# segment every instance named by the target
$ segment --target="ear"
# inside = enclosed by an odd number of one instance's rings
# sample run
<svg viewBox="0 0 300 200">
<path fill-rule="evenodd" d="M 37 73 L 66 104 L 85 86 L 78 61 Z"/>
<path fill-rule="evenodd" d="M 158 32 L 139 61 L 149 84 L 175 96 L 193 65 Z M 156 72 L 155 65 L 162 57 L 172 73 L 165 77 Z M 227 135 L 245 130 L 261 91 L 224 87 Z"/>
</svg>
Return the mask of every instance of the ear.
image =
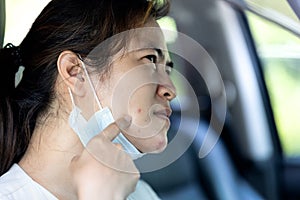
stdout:
<svg viewBox="0 0 300 200">
<path fill-rule="evenodd" d="M 78 96 L 84 96 L 86 92 L 84 85 L 85 85 L 85 81 L 83 77 L 83 70 L 80 63 L 81 63 L 78 57 L 74 52 L 70 51 L 63 51 L 59 56 L 57 62 L 57 66 L 59 74 L 61 77 L 64 83 L 71 89 L 72 93 L 73 93 Z"/>
</svg>

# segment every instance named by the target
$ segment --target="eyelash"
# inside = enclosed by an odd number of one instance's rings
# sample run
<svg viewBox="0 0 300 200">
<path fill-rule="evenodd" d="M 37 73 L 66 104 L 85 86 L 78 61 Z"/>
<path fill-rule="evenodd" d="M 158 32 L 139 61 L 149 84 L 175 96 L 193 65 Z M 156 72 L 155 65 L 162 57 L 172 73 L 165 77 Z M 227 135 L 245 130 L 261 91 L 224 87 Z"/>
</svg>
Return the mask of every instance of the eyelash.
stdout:
<svg viewBox="0 0 300 200">
<path fill-rule="evenodd" d="M 155 55 L 148 55 L 146 56 L 144 57 L 153 63 L 157 63 L 157 56 Z M 153 59 L 153 60 L 152 61 L 152 59 Z"/>
<path fill-rule="evenodd" d="M 155 55 L 149 55 L 145 56 L 145 58 L 152 62 L 154 65 L 155 63 L 155 71 L 157 69 L 156 65 L 157 61 L 157 56 Z M 168 66 L 166 66 L 166 70 L 165 70 L 168 75 L 170 75 L 172 71 L 172 67 Z"/>
<path fill-rule="evenodd" d="M 172 67 L 168 66 L 164 67 L 167 69 L 165 70 L 168 75 L 170 75 L 172 71 Z"/>
</svg>

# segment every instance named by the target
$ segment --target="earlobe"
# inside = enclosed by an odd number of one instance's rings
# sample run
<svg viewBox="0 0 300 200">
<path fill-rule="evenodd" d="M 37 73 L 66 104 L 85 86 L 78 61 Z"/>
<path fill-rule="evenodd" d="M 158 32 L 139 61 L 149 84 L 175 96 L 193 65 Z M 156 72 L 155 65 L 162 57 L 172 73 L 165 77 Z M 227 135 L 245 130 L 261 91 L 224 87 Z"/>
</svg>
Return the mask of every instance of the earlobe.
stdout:
<svg viewBox="0 0 300 200">
<path fill-rule="evenodd" d="M 78 96 L 82 96 L 85 94 L 85 90 L 84 86 L 85 80 L 83 76 L 83 71 L 81 67 L 80 62 L 78 57 L 74 52 L 70 51 L 63 51 L 59 56 L 57 62 L 57 66 L 59 74 L 65 84 L 70 88 L 72 92 Z"/>
</svg>

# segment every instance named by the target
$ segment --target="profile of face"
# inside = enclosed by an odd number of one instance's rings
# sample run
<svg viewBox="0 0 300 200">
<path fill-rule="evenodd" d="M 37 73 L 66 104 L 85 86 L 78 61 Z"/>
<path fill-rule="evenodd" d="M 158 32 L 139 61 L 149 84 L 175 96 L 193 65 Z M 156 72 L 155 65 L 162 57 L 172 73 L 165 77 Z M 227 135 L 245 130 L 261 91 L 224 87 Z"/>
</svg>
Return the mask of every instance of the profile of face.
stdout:
<svg viewBox="0 0 300 200">
<path fill-rule="evenodd" d="M 125 115 L 132 116 L 132 123 L 130 127 L 122 132 L 133 145 L 140 151 L 144 153 L 153 153 L 160 152 L 166 148 L 167 144 L 167 132 L 170 126 L 170 122 L 169 118 L 171 114 L 170 102 L 176 95 L 176 90 L 174 85 L 170 78 L 170 74 L 172 66 L 162 31 L 155 20 L 146 23 L 145 27 L 134 30 L 134 35 L 129 42 L 125 51 L 119 54 L 113 56 L 113 61 L 110 67 L 109 74 L 103 78 L 99 78 L 97 74 L 90 74 L 91 79 L 95 88 L 97 95 L 102 107 L 110 107 L 115 120 Z M 99 108 L 94 101 L 94 112 Z M 88 98 L 95 99 L 91 92 Z"/>
</svg>

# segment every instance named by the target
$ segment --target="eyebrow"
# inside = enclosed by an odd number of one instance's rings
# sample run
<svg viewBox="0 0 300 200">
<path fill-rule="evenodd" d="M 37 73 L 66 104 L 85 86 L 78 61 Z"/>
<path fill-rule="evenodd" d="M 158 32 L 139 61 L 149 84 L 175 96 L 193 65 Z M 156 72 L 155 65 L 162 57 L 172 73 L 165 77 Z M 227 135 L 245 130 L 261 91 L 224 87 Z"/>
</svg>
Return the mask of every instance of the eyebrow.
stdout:
<svg viewBox="0 0 300 200">
<path fill-rule="evenodd" d="M 160 58 L 165 59 L 165 55 L 162 50 L 163 49 L 155 48 L 151 48 L 153 49 L 158 53 L 159 57 L 162 57 Z M 167 62 L 166 60 L 166 65 L 172 68 L 174 67 L 174 63 L 172 61 L 168 60 Z"/>
</svg>

